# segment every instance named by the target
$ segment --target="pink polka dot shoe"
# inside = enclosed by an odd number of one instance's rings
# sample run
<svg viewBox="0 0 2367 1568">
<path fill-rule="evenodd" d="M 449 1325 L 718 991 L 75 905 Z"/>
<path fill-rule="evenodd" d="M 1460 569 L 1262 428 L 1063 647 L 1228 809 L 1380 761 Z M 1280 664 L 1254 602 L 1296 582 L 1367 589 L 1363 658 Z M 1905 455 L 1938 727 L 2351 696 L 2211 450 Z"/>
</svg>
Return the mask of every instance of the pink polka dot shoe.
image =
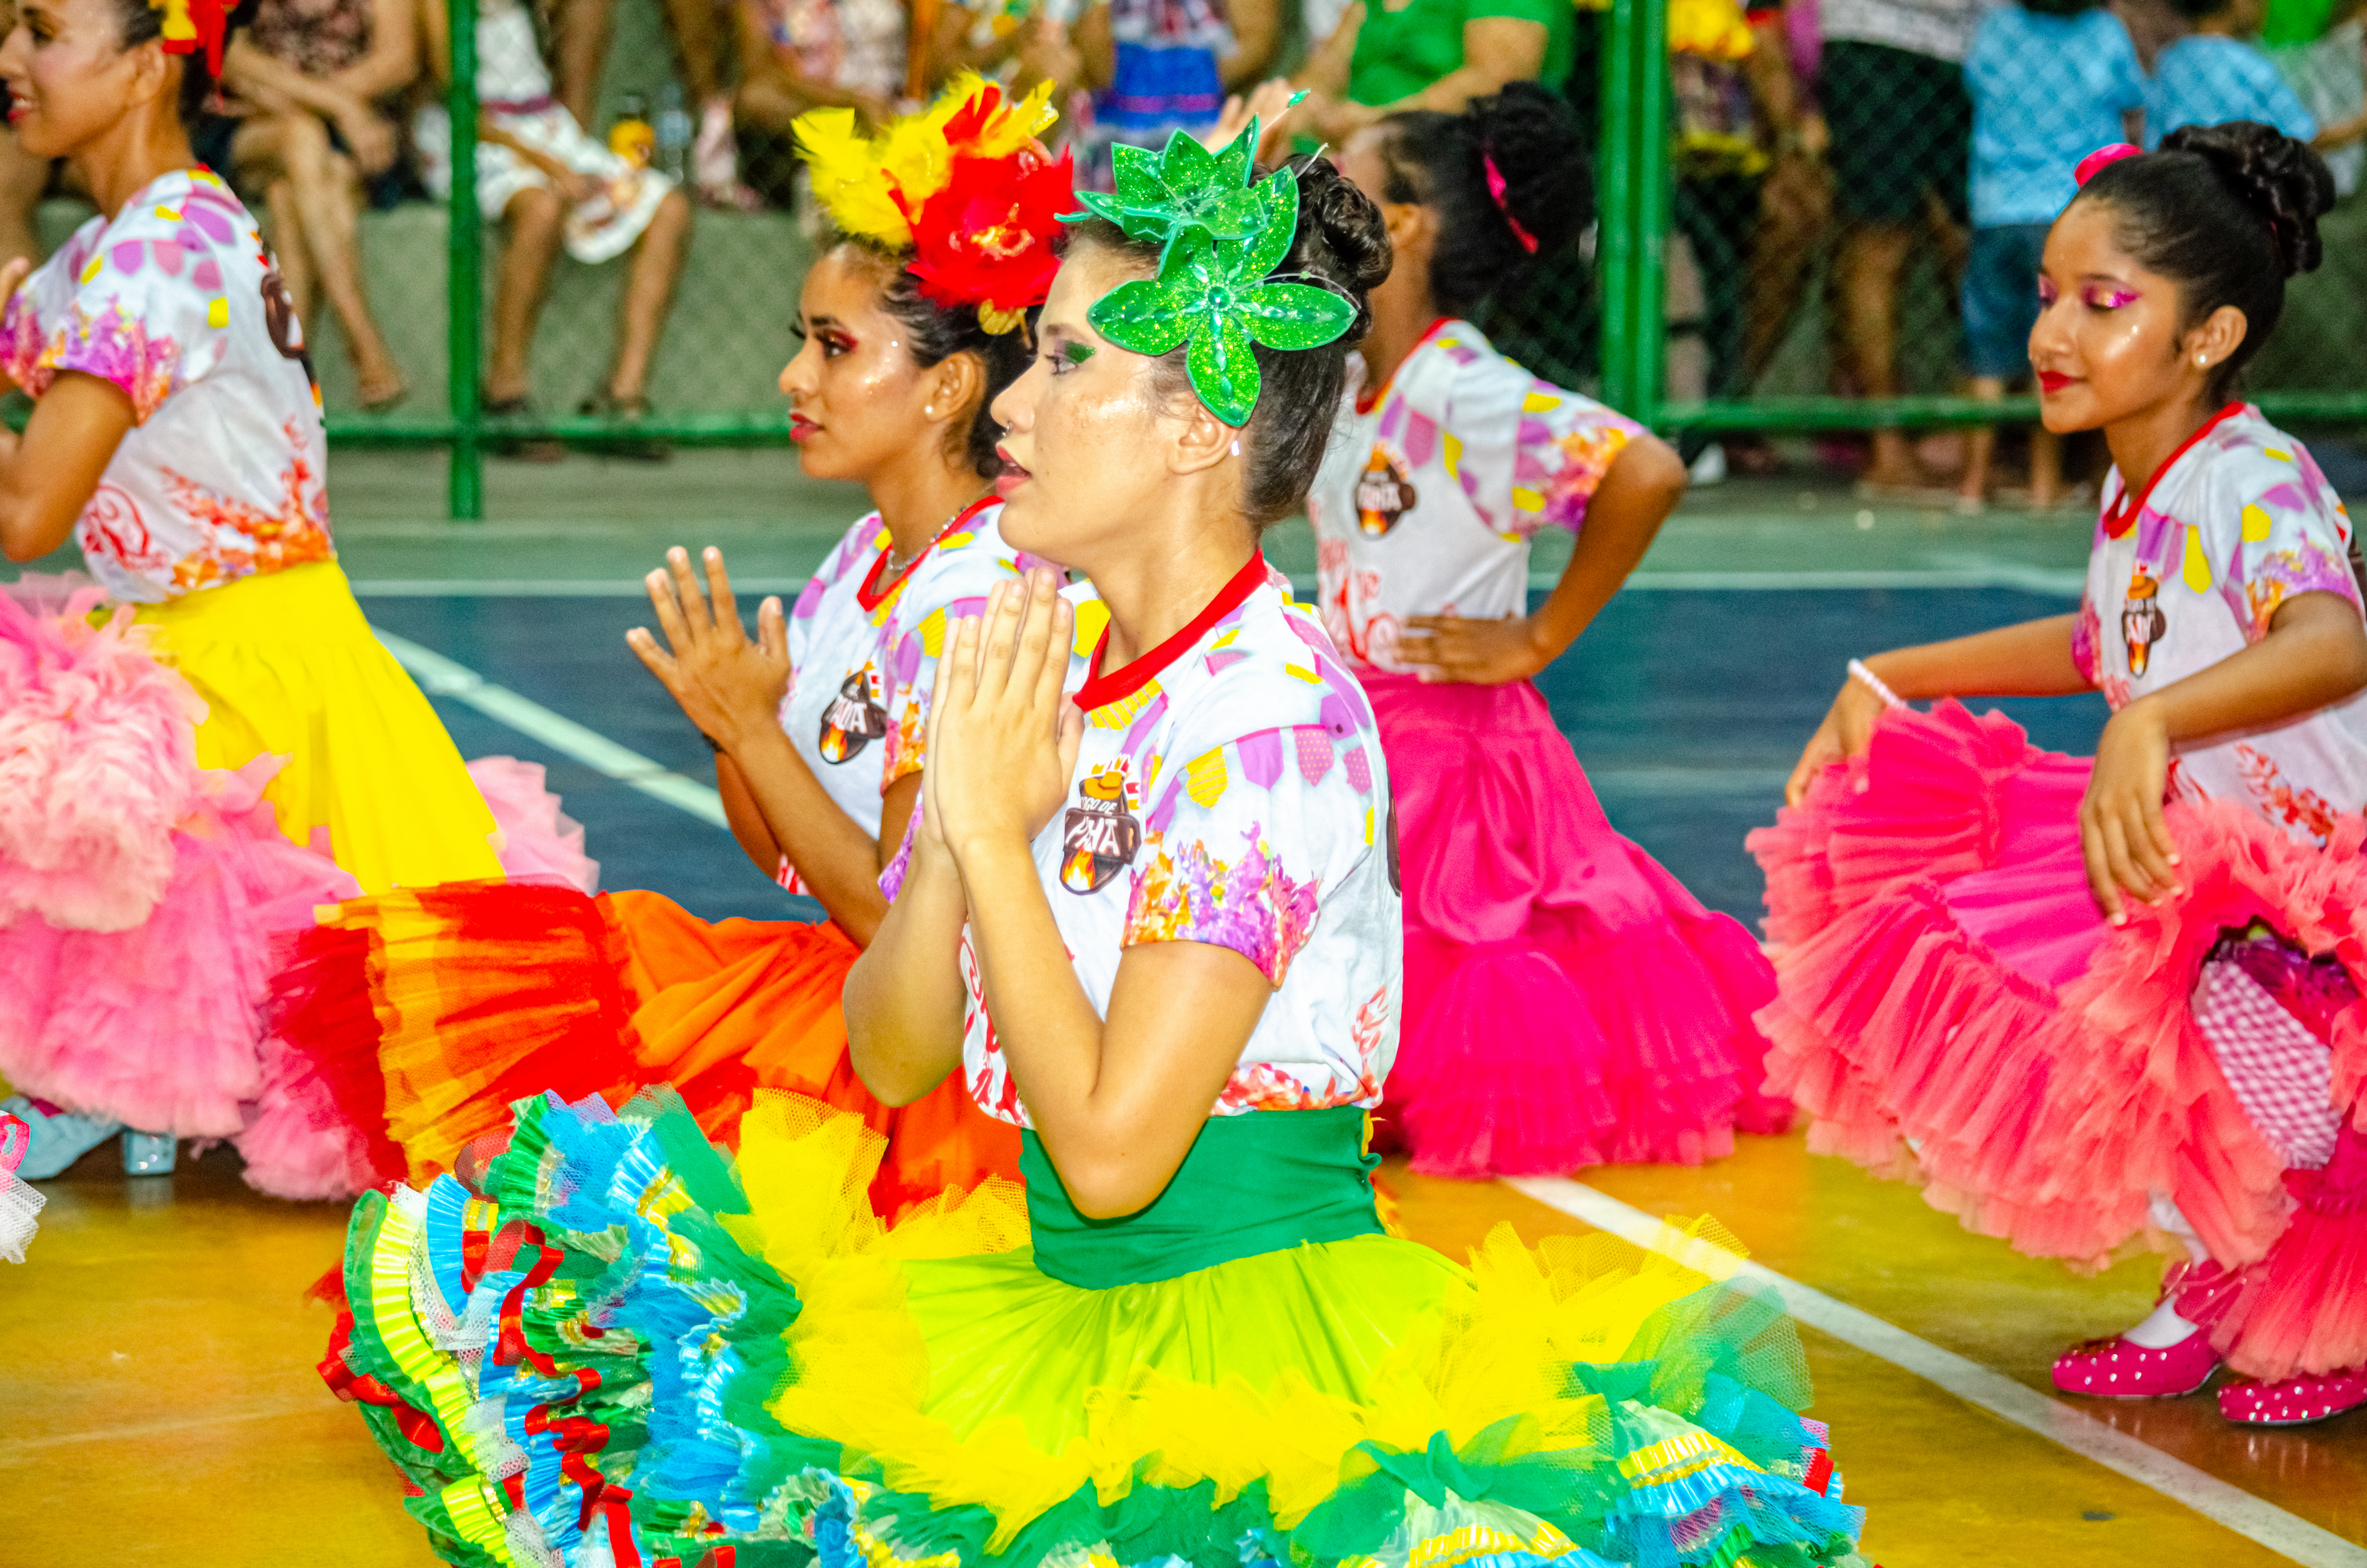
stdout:
<svg viewBox="0 0 2367 1568">
<path fill-rule="evenodd" d="M 2237 1380 L 2223 1387 L 2217 1395 L 2222 1416 L 2233 1423 L 2254 1426 L 2279 1427 L 2311 1424 L 2367 1405 L 2367 1368 L 2352 1368 L 2325 1374 L 2305 1374 L 2274 1381 Z"/>
<path fill-rule="evenodd" d="M 2205 1386 L 2220 1364 L 2205 1331 L 2198 1329 L 2176 1344 L 2159 1350 L 2138 1346 L 2120 1335 L 2083 1342 L 2058 1357 L 2051 1370 L 2054 1383 L 2062 1392 L 2105 1398 L 2168 1398 L 2193 1394 Z"/>
</svg>

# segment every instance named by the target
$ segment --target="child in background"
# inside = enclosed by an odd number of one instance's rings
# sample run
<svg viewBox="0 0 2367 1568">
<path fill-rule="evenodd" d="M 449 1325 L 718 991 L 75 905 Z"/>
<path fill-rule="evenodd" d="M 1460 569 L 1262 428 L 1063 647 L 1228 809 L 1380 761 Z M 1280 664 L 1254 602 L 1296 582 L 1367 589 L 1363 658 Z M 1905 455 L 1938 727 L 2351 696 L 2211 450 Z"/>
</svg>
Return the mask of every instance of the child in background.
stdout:
<svg viewBox="0 0 2367 1568">
<path fill-rule="evenodd" d="M 1372 702 L 1391 776 L 1402 867 L 1406 974 L 1401 1043 L 1383 1115 L 1423 1173 L 1468 1177 L 1553 1174 L 1600 1162 L 1699 1162 L 1731 1152 L 1734 1131 L 1780 1132 L 1791 1108 L 1757 1095 L 1765 1046 L 1749 1014 L 1774 994 L 1773 971 L 1739 923 L 1704 909 L 1668 872 L 1610 825 L 1532 679 L 1565 651 L 1626 579 L 1685 488 L 1678 456 L 1617 412 L 1533 376 L 1502 357 L 1467 319 L 1483 296 L 1557 248 L 1581 218 L 1584 165 L 1568 106 L 1541 85 L 1518 82 L 1462 111 L 1396 113 L 1350 139 L 1339 168 L 1380 207 L 1389 227 L 1393 268 L 1372 294 L 1373 327 L 1360 344 L 1365 379 L 1342 414 L 1307 506 L 1319 541 L 1322 616 Z M 1530 540 L 1543 527 L 1568 528 L 1578 540 L 1552 595 L 1528 614 Z"/>
<path fill-rule="evenodd" d="M 2030 376 L 2029 334 L 2039 315 L 2036 280 L 2049 228 L 2076 192 L 2071 169 L 2091 149 L 2139 134 L 2133 121 L 2144 107 L 2146 82 L 2129 33 L 2114 13 L 2091 0 L 2025 0 L 1990 11 L 1980 24 L 1964 70 L 1975 111 L 1969 191 L 1973 228 L 1961 304 L 1974 397 L 2001 400 L 2008 384 Z M 2042 428 L 2032 432 L 2030 502 L 2035 508 L 2050 508 L 2063 494 L 2060 439 Z M 1959 503 L 1968 512 L 1985 505 L 1996 438 L 1993 427 L 1973 430 Z"/>
<path fill-rule="evenodd" d="M 2287 278 L 2318 266 L 2332 179 L 2311 149 L 2253 121 L 2172 131 L 2153 155 L 2106 148 L 2049 237 L 2031 353 L 2052 429 L 2100 429 L 2115 459 L 2077 612 L 1857 661 L 1795 771 L 1777 827 L 1751 836 L 1769 878 L 1769 934 L 1782 943 L 1782 1000 L 1759 1016 L 1773 1038 L 1768 1083 L 1817 1114 L 1810 1147 L 1921 1182 L 1926 1200 L 1976 1230 L 2093 1272 L 2139 1241 L 2176 1255 L 2154 1313 L 2121 1334 L 2075 1344 L 2054 1362 L 2058 1389 L 2108 1399 L 2199 1393 L 2223 1364 L 2244 1376 L 2218 1390 L 2221 1414 L 2245 1426 L 2299 1425 L 2367 1404 L 2367 1138 L 2359 1116 L 2367 1063 L 2367 858 L 2367 630 L 2352 521 L 2304 447 L 2239 399 L 2240 377 L 2283 313 Z M 1951 699 L 1922 714 L 1903 699 L 2065 694 L 2099 689 L 2113 710 L 2091 761 L 2038 751 L 2003 714 L 1972 715 Z"/>
<path fill-rule="evenodd" d="M 2173 8 L 2194 25 L 2195 32 L 2164 49 L 2155 63 L 2155 79 L 2146 105 L 2145 144 L 2150 150 L 2179 127 L 2249 120 L 2269 125 L 2293 139 L 2307 144 L 2319 135 L 2320 125 L 2288 87 L 2269 56 L 2249 40 L 2258 33 L 2265 14 L 2265 0 L 2172 0 Z"/>
</svg>

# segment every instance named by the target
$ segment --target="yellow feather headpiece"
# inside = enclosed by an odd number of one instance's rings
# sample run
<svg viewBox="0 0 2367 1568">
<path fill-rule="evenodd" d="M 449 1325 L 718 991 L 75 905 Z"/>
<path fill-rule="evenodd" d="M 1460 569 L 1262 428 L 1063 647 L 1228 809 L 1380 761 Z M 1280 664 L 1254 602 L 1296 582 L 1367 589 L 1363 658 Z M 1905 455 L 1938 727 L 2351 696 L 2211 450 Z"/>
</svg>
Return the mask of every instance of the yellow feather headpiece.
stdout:
<svg viewBox="0 0 2367 1568">
<path fill-rule="evenodd" d="M 1049 102 L 1053 84 L 1045 81 L 1024 99 L 1003 103 L 998 90 L 974 73 L 964 71 L 927 110 L 900 118 L 878 136 L 868 138 L 858 129 L 854 110 L 841 108 L 812 110 L 796 119 L 793 132 L 809 167 L 814 193 L 841 233 L 901 251 L 915 244 L 910 217 L 948 185 L 954 158 L 1004 159 L 1031 147 L 1059 117 Z M 973 112 L 973 101 L 991 93 L 984 113 Z"/>
</svg>

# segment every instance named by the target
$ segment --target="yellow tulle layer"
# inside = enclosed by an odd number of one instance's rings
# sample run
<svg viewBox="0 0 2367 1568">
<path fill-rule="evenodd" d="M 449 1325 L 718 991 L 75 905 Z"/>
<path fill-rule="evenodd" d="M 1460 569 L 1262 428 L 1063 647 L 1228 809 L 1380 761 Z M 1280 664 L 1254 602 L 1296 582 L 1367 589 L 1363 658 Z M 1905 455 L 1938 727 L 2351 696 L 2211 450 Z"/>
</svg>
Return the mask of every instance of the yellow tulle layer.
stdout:
<svg viewBox="0 0 2367 1568">
<path fill-rule="evenodd" d="M 1774 1321 L 1742 1345 L 1678 1304 L 1694 1299 L 1741 1250 L 1712 1220 L 1668 1232 L 1663 1246 L 1642 1252 L 1611 1237 L 1555 1237 L 1532 1249 L 1501 1225 L 1462 1268 L 1410 1241 L 1372 1236 L 1244 1258 L 1169 1280 L 1091 1291 L 1053 1280 L 1033 1268 L 1021 1189 L 993 1183 L 882 1228 L 861 1199 L 879 1140 L 857 1121 L 797 1100 L 767 1099 L 746 1118 L 738 1169 L 752 1212 L 723 1221 L 741 1243 L 794 1283 L 804 1307 L 785 1335 L 793 1376 L 767 1408 L 791 1432 L 844 1444 L 850 1462 L 893 1492 L 924 1494 L 935 1508 L 983 1505 L 999 1524 L 990 1551 L 1090 1481 L 1106 1505 L 1138 1483 L 1179 1488 L 1214 1481 L 1220 1502 L 1261 1478 L 1285 1529 L 1342 1486 L 1342 1456 L 1368 1440 L 1395 1451 L 1421 1451 L 1440 1433 L 1458 1448 L 1509 1417 L 1516 1427 L 1503 1459 L 1550 1453 L 1577 1467 L 1609 1457 L 1613 1415 L 1605 1399 L 1577 1387 L 1570 1364 L 1657 1360 L 1679 1381 L 1688 1354 L 1737 1351 L 1804 1393 L 1805 1367 L 1789 1326 Z M 1668 1416 L 1667 1452 L 1627 1456 L 1647 1469 L 1756 1465 L 1720 1440 Z"/>
<path fill-rule="evenodd" d="M 497 826 L 447 732 L 416 685 L 373 636 L 337 563 L 314 562 L 138 607 L 138 622 L 154 630 L 156 656 L 177 669 L 209 706 L 196 737 L 198 762 L 208 768 L 235 769 L 266 753 L 287 759 L 264 793 L 289 839 L 326 848 L 368 893 L 501 876 L 491 837 Z"/>
</svg>

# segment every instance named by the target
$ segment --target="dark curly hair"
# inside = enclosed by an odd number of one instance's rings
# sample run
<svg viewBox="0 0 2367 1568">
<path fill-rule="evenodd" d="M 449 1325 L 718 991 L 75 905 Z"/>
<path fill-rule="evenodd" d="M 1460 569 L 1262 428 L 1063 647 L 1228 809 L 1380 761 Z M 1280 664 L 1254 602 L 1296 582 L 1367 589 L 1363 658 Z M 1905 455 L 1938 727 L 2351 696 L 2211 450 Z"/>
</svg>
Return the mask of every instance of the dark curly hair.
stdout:
<svg viewBox="0 0 2367 1568">
<path fill-rule="evenodd" d="M 1431 259 L 1431 291 L 1436 308 L 1448 315 L 1467 316 L 1489 296 L 1574 239 L 1592 205 L 1591 174 L 1582 139 L 1566 99 L 1534 82 L 1515 82 L 1494 96 L 1475 98 L 1462 112 L 1408 111 L 1385 117 L 1380 151 L 1387 170 L 1386 200 L 1428 206 L 1437 215 L 1437 236 Z M 1500 206 L 1486 176 L 1491 158 L 1506 187 Z M 1515 233 L 1514 222 L 1537 242 L 1534 253 Z"/>
<path fill-rule="evenodd" d="M 1357 314 L 1348 331 L 1330 344 L 1299 352 L 1253 346 L 1262 381 L 1257 406 L 1241 435 L 1245 470 L 1242 509 L 1252 525 L 1260 530 L 1297 513 L 1321 463 L 1345 388 L 1347 356 L 1370 328 L 1369 292 L 1389 275 L 1391 249 L 1380 210 L 1324 158 L 1301 156 L 1285 161 L 1298 181 L 1298 224 L 1292 246 L 1275 273 L 1327 286 L 1351 301 Z M 1073 226 L 1068 242 L 1092 244 L 1123 256 L 1150 273 L 1157 269 L 1161 245 L 1127 238 L 1116 226 L 1096 217 Z M 1184 346 L 1158 360 L 1165 390 L 1177 400 L 1191 396 Z M 1260 178 L 1274 171 L 1260 164 Z"/>
<path fill-rule="evenodd" d="M 201 119 L 218 83 L 202 47 L 177 57 L 183 63 L 177 101 L 178 117 L 185 128 L 194 128 Z M 165 11 L 142 0 L 116 0 L 121 42 L 126 51 L 161 37 Z M 260 0 L 236 0 L 225 21 L 224 46 L 252 21 Z"/>
<path fill-rule="evenodd" d="M 917 365 L 926 370 L 958 354 L 968 353 L 980 363 L 985 387 L 967 429 L 957 433 L 967 460 L 981 478 L 992 478 L 1001 471 L 996 450 L 1002 431 L 988 412 L 996 398 L 1026 370 L 1031 353 L 1034 311 L 1022 327 L 1000 335 L 986 332 L 974 307 L 947 307 L 923 295 L 918 280 L 905 264 L 906 255 L 858 238 L 842 237 L 837 241 L 867 258 L 879 271 L 881 307 L 906 330 L 905 347 Z"/>
<path fill-rule="evenodd" d="M 2317 268 L 2323 255 L 2317 219 L 2332 206 L 2335 193 L 2331 173 L 2316 151 L 2263 123 L 2237 121 L 2173 130 L 2153 153 L 2120 159 L 2094 174 L 2071 205 L 2096 204 L 2110 209 L 2118 242 L 2138 263 L 2180 285 L 2184 331 L 2225 305 L 2242 310 L 2248 326 L 2243 342 L 2216 370 L 2211 384 L 2214 397 L 2229 394 L 2281 318 L 2288 277 Z"/>
</svg>

